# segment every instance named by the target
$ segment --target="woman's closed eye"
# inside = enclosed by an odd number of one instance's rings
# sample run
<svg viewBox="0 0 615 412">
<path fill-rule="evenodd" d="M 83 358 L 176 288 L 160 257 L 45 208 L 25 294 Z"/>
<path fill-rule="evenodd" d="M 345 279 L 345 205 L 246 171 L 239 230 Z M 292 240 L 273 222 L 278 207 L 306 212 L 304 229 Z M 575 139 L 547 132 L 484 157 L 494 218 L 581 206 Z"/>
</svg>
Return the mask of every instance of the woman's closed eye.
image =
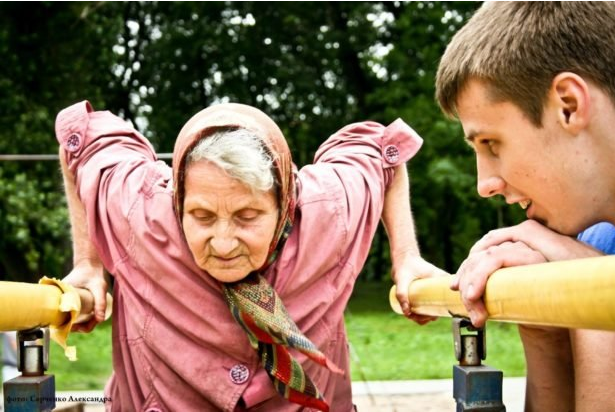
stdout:
<svg viewBox="0 0 615 412">
<path fill-rule="evenodd" d="M 191 212 L 191 214 L 195 220 L 205 224 L 210 224 L 214 222 L 216 218 L 213 214 L 206 211 L 198 210 Z"/>
<path fill-rule="evenodd" d="M 248 224 L 253 223 L 259 218 L 261 214 L 257 211 L 252 209 L 247 209 L 249 210 L 243 210 L 236 214 L 236 217 L 237 221 L 243 224 Z"/>
</svg>

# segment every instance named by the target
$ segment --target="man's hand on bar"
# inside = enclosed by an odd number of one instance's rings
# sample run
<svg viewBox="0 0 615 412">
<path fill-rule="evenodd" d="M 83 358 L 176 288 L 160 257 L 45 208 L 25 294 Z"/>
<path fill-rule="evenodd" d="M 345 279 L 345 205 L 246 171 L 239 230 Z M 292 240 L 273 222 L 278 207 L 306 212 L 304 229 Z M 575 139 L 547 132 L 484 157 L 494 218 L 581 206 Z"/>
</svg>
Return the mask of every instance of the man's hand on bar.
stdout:
<svg viewBox="0 0 615 412">
<path fill-rule="evenodd" d="M 562 235 L 533 220 L 528 220 L 518 225 L 490 231 L 473 246 L 468 257 L 461 265 L 451 285 L 451 289 L 460 291 L 462 300 L 467 309 L 474 326 L 480 327 L 486 322 L 487 314 L 482 299 L 489 276 L 498 269 L 505 267 L 518 266 L 549 261 L 556 261 L 599 256 L 604 255 L 590 246 L 569 236 Z"/>
<path fill-rule="evenodd" d="M 415 279 L 442 276 L 449 276 L 449 274 L 433 265 L 417 255 L 408 254 L 405 258 L 396 260 L 398 263 L 393 266 L 392 273 L 392 277 L 396 285 L 396 296 L 399 303 L 405 316 L 421 325 L 425 324 L 437 318 L 435 317 L 427 316 L 415 314 L 411 312 L 411 304 L 408 299 L 408 290 L 411 282 Z"/>
<path fill-rule="evenodd" d="M 106 292 L 107 294 L 108 284 L 105 275 L 103 266 L 98 262 L 87 260 L 81 260 L 75 265 L 73 269 L 62 281 L 75 287 L 89 290 L 94 298 L 94 315 L 88 320 L 82 323 L 73 324 L 72 330 L 79 332 L 90 332 L 99 323 L 105 320 L 105 316 L 107 303 Z"/>
<path fill-rule="evenodd" d="M 462 301 L 474 326 L 481 327 L 485 324 L 488 315 L 482 298 L 486 287 L 487 280 L 492 273 L 501 268 L 546 262 L 548 260 L 539 252 L 534 250 L 522 241 L 504 241 L 503 243 L 472 251 L 468 257 L 461 265 L 456 275 L 451 282 L 451 289 L 460 291 Z"/>
<path fill-rule="evenodd" d="M 528 220 L 518 225 L 490 231 L 471 248 L 470 255 L 487 250 L 491 247 L 499 245 L 505 242 L 523 242 L 532 249 L 539 252 L 549 261 L 557 261 L 600 256 L 604 254 L 573 237 L 563 235 L 554 231 L 534 220 Z"/>
</svg>

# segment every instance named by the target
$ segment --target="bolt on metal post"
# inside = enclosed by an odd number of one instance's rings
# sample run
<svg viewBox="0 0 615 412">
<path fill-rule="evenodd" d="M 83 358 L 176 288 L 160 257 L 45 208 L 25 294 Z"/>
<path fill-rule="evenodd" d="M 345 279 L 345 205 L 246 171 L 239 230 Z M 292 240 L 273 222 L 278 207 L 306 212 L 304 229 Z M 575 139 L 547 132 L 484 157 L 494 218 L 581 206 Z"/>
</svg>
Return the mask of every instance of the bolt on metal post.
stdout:
<svg viewBox="0 0 615 412">
<path fill-rule="evenodd" d="M 49 349 L 50 337 L 48 329 L 36 328 L 17 332 L 17 351 L 18 369 L 21 375 L 4 383 L 4 411 L 9 412 L 20 412 L 24 411 L 41 412 L 52 411 L 55 407 L 55 380 L 53 375 L 44 374 L 49 366 Z"/>
<path fill-rule="evenodd" d="M 453 394 L 457 404 L 457 412 L 505 412 L 506 408 L 502 402 L 502 386 L 503 376 L 502 372 L 486 365 L 482 365 L 482 361 L 486 359 L 486 333 L 485 328 L 475 328 L 467 318 L 454 317 L 452 321 L 452 328 L 455 351 L 455 356 L 459 363 L 453 367 Z M 473 333 L 462 333 L 462 330 Z"/>
</svg>

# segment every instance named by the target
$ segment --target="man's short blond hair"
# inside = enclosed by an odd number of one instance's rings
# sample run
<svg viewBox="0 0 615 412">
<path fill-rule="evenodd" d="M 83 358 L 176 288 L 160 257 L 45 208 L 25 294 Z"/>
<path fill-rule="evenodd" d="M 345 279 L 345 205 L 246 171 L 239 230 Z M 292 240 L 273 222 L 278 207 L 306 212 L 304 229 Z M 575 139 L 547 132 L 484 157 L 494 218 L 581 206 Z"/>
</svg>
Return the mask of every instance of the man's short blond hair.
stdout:
<svg viewBox="0 0 615 412">
<path fill-rule="evenodd" d="M 436 97 L 443 111 L 450 116 L 457 117 L 457 99 L 470 78 L 476 78 L 487 82 L 490 97 L 495 101 L 509 101 L 518 106 L 534 125 L 541 127 L 544 101 L 553 79 L 557 74 L 566 71 L 573 72 L 595 83 L 607 93 L 615 105 L 615 2 L 566 2 L 490 2 L 484 4 L 450 42 L 440 62 L 436 79 Z"/>
</svg>

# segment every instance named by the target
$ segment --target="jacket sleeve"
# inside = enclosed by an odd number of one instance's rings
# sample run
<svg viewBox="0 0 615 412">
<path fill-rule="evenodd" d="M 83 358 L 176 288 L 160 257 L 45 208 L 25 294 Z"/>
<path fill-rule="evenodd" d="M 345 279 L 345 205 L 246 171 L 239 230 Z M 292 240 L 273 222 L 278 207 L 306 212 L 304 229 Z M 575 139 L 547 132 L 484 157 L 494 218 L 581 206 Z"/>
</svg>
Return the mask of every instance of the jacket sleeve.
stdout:
<svg viewBox="0 0 615 412">
<path fill-rule="evenodd" d="M 85 209 L 89 237 L 93 242 L 106 268 L 113 272 L 116 264 L 125 258 L 130 241 L 129 218 L 135 203 L 152 191 L 155 182 L 163 177 L 164 164 L 156 161 L 156 155 L 149 141 L 125 121 L 108 112 L 94 112 L 89 102 L 84 101 L 62 110 L 56 118 L 56 138 L 65 152 L 67 165 L 75 177 L 77 194 Z"/>
<path fill-rule="evenodd" d="M 317 237 L 329 239 L 334 242 L 336 250 L 332 250 L 333 245 L 327 248 L 328 258 L 346 265 L 355 277 L 361 269 L 366 259 L 383 210 L 386 189 L 393 179 L 395 167 L 406 162 L 416 154 L 422 145 L 422 138 L 404 122 L 400 118 L 387 127 L 373 122 L 356 123 L 346 126 L 326 140 L 316 152 L 314 164 L 301 168 L 301 196 L 302 224 L 312 228 L 309 232 L 318 233 Z M 334 208 L 310 207 L 310 203 L 324 196 L 333 199 Z M 312 240 L 318 245 L 319 240 L 316 238 Z"/>
</svg>

